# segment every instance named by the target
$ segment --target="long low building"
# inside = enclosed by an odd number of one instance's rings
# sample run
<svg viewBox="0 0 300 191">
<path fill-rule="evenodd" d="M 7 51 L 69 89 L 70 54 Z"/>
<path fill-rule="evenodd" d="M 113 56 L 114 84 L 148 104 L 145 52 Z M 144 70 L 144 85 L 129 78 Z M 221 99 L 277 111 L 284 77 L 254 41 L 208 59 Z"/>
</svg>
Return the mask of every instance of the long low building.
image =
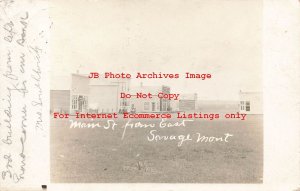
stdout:
<svg viewBox="0 0 300 191">
<path fill-rule="evenodd" d="M 197 100 L 197 94 L 195 93 L 193 94 L 180 94 L 179 99 L 178 101 L 173 101 L 172 106 L 172 110 L 175 111 L 183 111 L 187 112 L 190 111 L 194 111 L 196 110 Z"/>
<path fill-rule="evenodd" d="M 162 98 L 158 98 L 158 93 L 170 93 L 170 87 L 166 86 L 144 86 L 141 84 L 140 86 L 134 87 L 130 90 L 130 93 L 134 95 L 135 94 L 140 92 L 148 94 L 149 93 L 153 95 L 155 95 L 151 98 L 142 98 L 132 97 L 130 100 L 131 107 L 131 111 L 140 112 L 165 112 L 170 111 L 170 100 Z"/>
</svg>

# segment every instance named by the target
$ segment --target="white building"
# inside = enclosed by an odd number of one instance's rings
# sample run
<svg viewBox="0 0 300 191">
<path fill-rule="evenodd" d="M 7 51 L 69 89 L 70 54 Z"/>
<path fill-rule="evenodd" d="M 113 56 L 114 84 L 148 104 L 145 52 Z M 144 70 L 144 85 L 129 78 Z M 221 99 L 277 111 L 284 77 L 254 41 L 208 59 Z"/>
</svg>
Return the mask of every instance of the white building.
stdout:
<svg viewBox="0 0 300 191">
<path fill-rule="evenodd" d="M 80 112 L 87 112 L 88 110 L 88 104 L 89 88 L 88 83 L 89 85 L 89 80 L 86 75 L 78 74 L 72 74 L 71 76 L 71 80 L 70 99 L 70 111 L 71 113 Z"/>
<path fill-rule="evenodd" d="M 129 100 L 124 98 L 120 98 L 120 92 L 129 92 L 130 79 L 105 79 L 101 78 L 93 79 L 88 78 L 88 75 L 80 74 L 72 74 L 66 78 L 61 78 L 60 82 L 52 85 L 55 87 L 51 87 L 51 111 L 61 111 L 73 114 L 77 112 L 109 113 L 127 111 L 130 109 Z"/>
<path fill-rule="evenodd" d="M 97 110 L 95 112 L 101 113 L 105 113 L 120 112 L 129 111 L 130 109 L 129 99 L 119 97 L 121 92 L 125 93 L 129 93 L 129 89 L 130 81 L 129 79 L 107 79 L 99 78 L 97 79 L 91 79 L 89 83 L 89 108 L 93 110 Z"/>
<path fill-rule="evenodd" d="M 239 105 L 240 113 L 253 114 L 263 114 L 263 99 L 262 92 L 246 92 L 240 91 L 240 101 Z"/>
</svg>

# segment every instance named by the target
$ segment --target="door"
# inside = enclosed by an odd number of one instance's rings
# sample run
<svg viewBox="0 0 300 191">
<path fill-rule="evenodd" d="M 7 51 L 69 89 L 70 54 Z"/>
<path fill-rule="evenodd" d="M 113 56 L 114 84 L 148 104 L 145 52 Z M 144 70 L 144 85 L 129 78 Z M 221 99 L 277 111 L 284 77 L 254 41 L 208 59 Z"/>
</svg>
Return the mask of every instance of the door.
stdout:
<svg viewBox="0 0 300 191">
<path fill-rule="evenodd" d="M 152 111 L 155 111 L 155 102 L 152 102 Z"/>
<path fill-rule="evenodd" d="M 84 96 L 79 96 L 78 99 L 78 111 L 81 112 L 82 112 L 84 102 L 83 97 Z"/>
</svg>

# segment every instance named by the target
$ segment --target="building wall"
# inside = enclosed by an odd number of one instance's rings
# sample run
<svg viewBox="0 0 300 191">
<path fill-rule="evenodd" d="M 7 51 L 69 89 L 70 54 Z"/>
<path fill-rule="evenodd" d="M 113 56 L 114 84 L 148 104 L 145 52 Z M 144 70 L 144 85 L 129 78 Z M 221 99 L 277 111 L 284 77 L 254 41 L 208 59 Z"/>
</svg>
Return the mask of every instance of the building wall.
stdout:
<svg viewBox="0 0 300 191">
<path fill-rule="evenodd" d="M 76 74 L 72 74 L 71 90 L 71 94 L 74 95 L 78 94 L 79 95 L 88 95 L 89 93 L 89 78 L 87 76 Z"/>
<path fill-rule="evenodd" d="M 194 111 L 196 110 L 197 98 L 197 94 L 181 94 L 179 100 L 179 111 Z"/>
<path fill-rule="evenodd" d="M 119 110 L 118 103 L 119 105 L 119 97 L 118 99 L 119 94 L 118 90 L 118 86 L 114 85 L 97 85 L 93 86 L 89 86 L 89 105 L 88 103 L 89 110 L 98 110 L 93 112 L 103 113 L 107 113 L 118 112 Z"/>
<path fill-rule="evenodd" d="M 51 90 L 50 93 L 50 112 L 52 113 L 54 112 L 69 113 L 70 105 L 70 90 Z"/>
<path fill-rule="evenodd" d="M 105 87 L 111 86 L 115 86 L 117 89 L 117 93 L 114 92 L 113 98 L 115 98 L 117 95 L 118 101 L 118 103 L 113 104 L 116 105 L 117 109 L 117 111 L 126 111 L 130 110 L 130 108 L 129 99 L 124 98 L 120 98 L 120 94 L 121 92 L 125 93 L 129 93 L 130 85 L 130 79 L 107 79 L 103 77 L 105 75 L 100 75 L 100 77 L 96 79 L 91 79 L 89 83 L 89 86 L 92 87 L 98 86 L 102 88 L 103 87 L 105 92 Z M 104 104 L 106 104 L 105 102 Z"/>
<path fill-rule="evenodd" d="M 129 112 L 130 110 L 130 99 L 124 98 L 120 98 L 120 92 L 128 94 L 129 93 L 130 81 L 129 79 L 116 79 L 118 80 L 117 82 L 115 78 L 114 81 L 113 81 L 110 83 L 118 86 L 118 111 L 123 112 Z"/>
<path fill-rule="evenodd" d="M 143 93 L 147 94 L 150 93 L 153 95 L 152 99 L 148 98 L 137 98 L 133 96 L 130 100 L 130 107 L 135 109 L 136 112 L 163 112 L 167 111 L 170 107 L 170 101 L 165 99 L 161 99 L 156 96 L 153 96 L 161 92 L 168 93 L 170 93 L 170 88 L 166 86 L 144 86 L 140 85 L 142 86 L 133 87 L 130 91 L 131 96 L 132 95 L 136 95 L 136 93 Z"/>
<path fill-rule="evenodd" d="M 154 97 L 151 99 L 138 99 L 134 98 L 130 99 L 130 103 L 132 104 L 135 109 L 136 112 L 160 112 L 160 99 L 156 98 L 158 97 Z"/>
<path fill-rule="evenodd" d="M 240 101 L 239 105 L 240 111 L 241 113 L 254 114 L 263 114 L 263 100 L 262 93 L 258 92 L 240 92 Z M 250 104 L 247 106 L 248 102 Z"/>
<path fill-rule="evenodd" d="M 76 74 L 72 74 L 71 88 L 70 95 L 70 113 L 73 114 L 78 111 L 81 112 L 87 112 L 88 110 L 89 90 L 89 79 L 86 75 Z M 76 109 L 75 107 L 74 109 L 74 105 L 77 105 Z M 78 99 L 75 101 L 74 103 L 74 99 Z M 80 105 L 80 109 L 79 106 L 79 104 Z"/>
<path fill-rule="evenodd" d="M 173 112 L 179 111 L 179 100 L 172 100 L 171 99 L 170 104 L 171 111 L 175 111 Z"/>
<path fill-rule="evenodd" d="M 160 99 L 160 111 L 170 111 L 171 107 L 170 106 L 170 100 L 168 99 Z M 165 94 L 170 94 L 170 87 L 166 86 L 162 86 L 161 88 L 161 92 L 163 92 Z"/>
<path fill-rule="evenodd" d="M 179 100 L 179 111 L 195 111 L 196 109 L 196 100 Z"/>
<path fill-rule="evenodd" d="M 240 110 L 239 105 L 239 101 L 223 100 L 198 100 L 196 109 L 199 111 L 204 112 L 215 112 L 224 113 L 233 112 L 237 112 Z"/>
</svg>

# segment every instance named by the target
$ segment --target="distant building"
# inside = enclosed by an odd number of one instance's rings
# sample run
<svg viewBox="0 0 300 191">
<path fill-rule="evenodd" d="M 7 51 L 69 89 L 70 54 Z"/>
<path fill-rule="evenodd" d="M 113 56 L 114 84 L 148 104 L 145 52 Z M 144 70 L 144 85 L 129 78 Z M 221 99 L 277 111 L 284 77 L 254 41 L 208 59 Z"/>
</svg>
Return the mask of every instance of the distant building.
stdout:
<svg viewBox="0 0 300 191">
<path fill-rule="evenodd" d="M 239 106 L 240 110 L 240 113 L 253 114 L 263 114 L 263 99 L 262 92 L 244 92 L 240 91 L 240 102 Z"/>
<path fill-rule="evenodd" d="M 147 94 L 150 93 L 154 95 L 152 99 L 150 98 L 137 98 L 134 96 L 130 99 L 131 109 L 131 111 L 140 112 L 165 112 L 170 111 L 170 100 L 157 97 L 158 93 L 164 93 L 169 94 L 170 92 L 170 87 L 166 86 L 144 86 L 141 84 L 140 86 L 134 87 L 130 90 L 130 94 L 132 95 L 136 95 L 138 93 L 143 93 Z"/>
<path fill-rule="evenodd" d="M 214 112 L 223 113 L 234 112 L 238 112 L 239 110 L 239 102 L 238 100 L 234 101 L 236 100 L 198 100 L 197 103 L 197 110 L 203 112 Z"/>
<path fill-rule="evenodd" d="M 196 93 L 194 94 L 180 94 L 179 99 L 178 110 L 181 111 L 195 111 L 196 109 L 197 99 L 197 95 Z"/>
<path fill-rule="evenodd" d="M 69 113 L 70 109 L 70 90 L 71 80 L 71 76 L 55 76 L 56 80 L 60 83 L 50 85 L 50 111 L 51 113 L 56 112 L 65 113 Z M 51 83 L 53 82 L 52 80 Z"/>
</svg>

